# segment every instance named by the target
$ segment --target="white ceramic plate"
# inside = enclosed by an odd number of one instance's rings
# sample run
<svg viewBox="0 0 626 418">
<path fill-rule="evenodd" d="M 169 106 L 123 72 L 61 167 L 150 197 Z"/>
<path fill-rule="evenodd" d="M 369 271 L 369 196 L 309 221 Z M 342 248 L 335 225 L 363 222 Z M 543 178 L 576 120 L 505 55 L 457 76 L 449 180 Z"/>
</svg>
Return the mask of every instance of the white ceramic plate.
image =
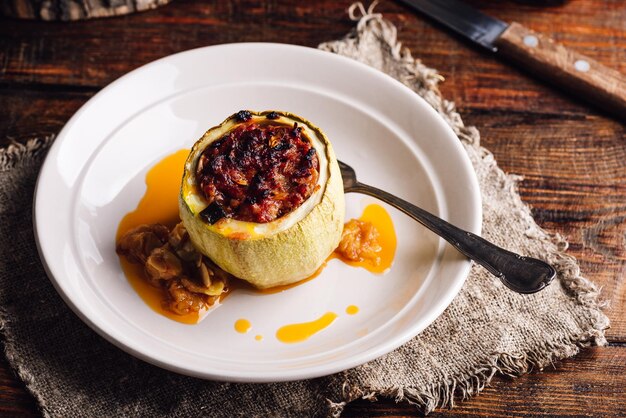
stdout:
<svg viewBox="0 0 626 418">
<path fill-rule="evenodd" d="M 417 204 L 470 231 L 479 232 L 481 221 L 480 196 L 474 171 L 457 137 L 436 112 L 412 91 L 386 75 L 347 58 L 305 47 L 252 43 L 209 47 L 176 54 L 139 68 L 111 84 L 86 103 L 65 126 L 50 151 L 41 172 L 35 196 L 35 225 L 40 254 L 55 287 L 75 313 L 97 332 L 122 349 L 146 361 L 177 372 L 209 379 L 254 382 L 294 380 L 321 376 L 353 367 L 389 352 L 422 331 L 440 315 L 463 285 L 471 263 L 434 235 L 393 208 L 385 206 L 392 217 L 399 242 L 394 263 L 386 275 L 375 275 L 333 259 L 318 278 L 279 294 L 264 295 L 238 290 L 199 324 L 191 326 L 172 321 L 152 311 L 132 289 L 121 270 L 114 248 L 115 231 L 122 216 L 134 209 L 145 190 L 145 174 L 153 164 L 174 151 L 190 147 L 204 131 L 240 109 L 279 109 L 299 114 L 322 128 L 331 140 L 339 158 L 355 168 L 361 181 L 377 186 Z M 280 325 L 314 320 L 329 310 L 340 315 L 331 326 L 302 343 L 284 344 L 274 338 Z M 347 194 L 347 218 L 358 217 L 372 198 Z M 246 335 L 235 332 L 233 324 L 239 318 L 249 318 L 254 329 Z M 359 314 L 345 315 L 347 305 L 358 305 Z M 254 341 L 255 334 L 264 334 L 264 341 Z"/>
</svg>

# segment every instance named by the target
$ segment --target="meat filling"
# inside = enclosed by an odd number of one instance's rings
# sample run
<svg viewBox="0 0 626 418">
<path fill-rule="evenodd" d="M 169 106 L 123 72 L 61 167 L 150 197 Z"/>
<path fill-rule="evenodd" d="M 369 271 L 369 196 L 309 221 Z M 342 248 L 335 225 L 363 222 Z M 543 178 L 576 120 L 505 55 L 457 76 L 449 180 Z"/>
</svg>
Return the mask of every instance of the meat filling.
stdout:
<svg viewBox="0 0 626 418">
<path fill-rule="evenodd" d="M 223 218 L 233 218 L 238 220 L 259 223 L 267 223 L 288 214 L 301 205 L 316 189 L 319 176 L 319 162 L 316 151 L 296 123 L 292 126 L 279 124 L 269 119 L 262 123 L 249 121 L 238 126 L 207 147 L 199 158 L 196 170 L 197 182 L 202 193 L 209 203 L 206 209 L 200 215 L 210 223 L 214 223 Z"/>
</svg>

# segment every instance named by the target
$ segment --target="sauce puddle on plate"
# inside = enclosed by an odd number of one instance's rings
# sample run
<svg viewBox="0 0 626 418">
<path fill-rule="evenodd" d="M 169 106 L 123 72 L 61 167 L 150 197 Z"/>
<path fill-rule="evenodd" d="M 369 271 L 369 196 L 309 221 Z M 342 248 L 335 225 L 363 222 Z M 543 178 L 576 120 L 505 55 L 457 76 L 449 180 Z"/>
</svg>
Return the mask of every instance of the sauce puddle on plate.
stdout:
<svg viewBox="0 0 626 418">
<path fill-rule="evenodd" d="M 146 178 L 146 191 L 135 210 L 126 214 L 119 224 L 116 236 L 116 241 L 128 231 L 140 225 L 145 224 L 161 223 L 170 228 L 175 226 L 179 221 L 178 197 L 184 164 L 189 152 L 186 148 L 164 158 L 148 171 Z M 131 263 L 124 257 L 120 257 L 120 263 L 123 271 L 132 287 L 150 308 L 172 320 L 186 324 L 197 324 L 207 312 L 205 311 L 196 312 L 185 315 L 180 315 L 167 310 L 162 307 L 163 293 L 160 289 L 149 284 L 146 275 L 142 266 Z"/>
<path fill-rule="evenodd" d="M 142 224 L 148 224 L 161 223 L 171 228 L 180 222 L 178 203 L 178 198 L 184 163 L 189 153 L 186 148 L 164 158 L 148 171 L 146 178 L 146 191 L 135 210 L 126 214 L 119 224 L 116 237 L 116 241 L 126 232 Z"/>
<path fill-rule="evenodd" d="M 251 330 L 252 326 L 250 321 L 246 319 L 240 319 L 235 322 L 235 323 L 234 327 L 236 331 L 243 334 L 247 333 Z"/>
<path fill-rule="evenodd" d="M 358 307 L 354 305 L 351 305 L 346 308 L 346 313 L 349 315 L 354 315 L 358 313 L 359 312 L 359 308 Z"/>
<path fill-rule="evenodd" d="M 167 156 L 153 166 L 146 175 L 146 191 L 135 210 L 125 215 L 118 226 L 116 237 L 117 240 L 128 231 L 140 225 L 159 223 L 171 228 L 180 222 L 178 204 L 178 198 L 183 169 L 189 150 L 184 149 Z M 370 260 L 358 261 L 346 260 L 334 251 L 322 266 L 311 276 L 296 283 L 264 290 L 255 289 L 241 280 L 232 284 L 230 292 L 237 288 L 251 289 L 261 294 L 271 294 L 284 291 L 312 280 L 322 272 L 328 261 L 335 258 L 355 267 L 362 267 L 373 273 L 381 274 L 389 270 L 392 264 L 396 249 L 396 236 L 391 217 L 381 205 L 371 204 L 365 208 L 360 220 L 372 223 L 379 231 L 379 242 L 382 248 L 380 254 L 381 263 L 375 266 Z M 142 266 L 128 262 L 124 257 L 120 257 L 121 268 L 133 288 L 146 304 L 156 312 L 172 320 L 186 324 L 198 324 L 208 311 L 179 315 L 163 308 L 161 303 L 163 296 L 161 289 L 150 285 Z M 276 336 L 281 341 L 291 343 L 305 340 L 329 326 L 337 317 L 336 313 L 328 312 L 315 321 L 299 324 L 285 325 L 277 331 Z M 240 319 L 234 326 L 238 332 L 247 333 L 250 329 L 250 321 L 244 326 Z M 358 307 L 351 305 L 346 310 L 346 314 L 353 315 L 358 312 Z M 254 340 L 261 341 L 264 336 L 256 335 Z M 228 294 L 224 294 L 220 299 L 221 300 Z"/>
</svg>

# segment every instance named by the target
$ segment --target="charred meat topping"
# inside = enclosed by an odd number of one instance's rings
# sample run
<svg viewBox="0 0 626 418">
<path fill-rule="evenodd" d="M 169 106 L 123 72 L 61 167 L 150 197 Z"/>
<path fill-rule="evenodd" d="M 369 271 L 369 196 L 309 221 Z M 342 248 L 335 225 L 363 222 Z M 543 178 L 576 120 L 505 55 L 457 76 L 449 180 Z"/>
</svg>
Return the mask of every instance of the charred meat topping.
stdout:
<svg viewBox="0 0 626 418">
<path fill-rule="evenodd" d="M 301 205 L 316 189 L 319 176 L 319 160 L 316 151 L 295 122 L 294 126 L 278 124 L 267 121 L 262 123 L 250 122 L 238 126 L 207 147 L 199 158 L 196 170 L 197 184 L 209 204 L 200 214 L 208 222 L 212 224 L 225 217 L 245 221 L 260 223 L 270 222 L 289 213 Z"/>
<path fill-rule="evenodd" d="M 224 210 L 223 206 L 216 201 L 215 201 L 210 204 L 203 210 L 200 212 L 200 216 L 204 219 L 211 224 L 213 224 L 226 216 L 226 212 Z"/>
<path fill-rule="evenodd" d="M 235 119 L 239 122 L 244 122 L 250 120 L 252 116 L 250 111 L 245 110 L 241 110 L 235 114 Z"/>
</svg>

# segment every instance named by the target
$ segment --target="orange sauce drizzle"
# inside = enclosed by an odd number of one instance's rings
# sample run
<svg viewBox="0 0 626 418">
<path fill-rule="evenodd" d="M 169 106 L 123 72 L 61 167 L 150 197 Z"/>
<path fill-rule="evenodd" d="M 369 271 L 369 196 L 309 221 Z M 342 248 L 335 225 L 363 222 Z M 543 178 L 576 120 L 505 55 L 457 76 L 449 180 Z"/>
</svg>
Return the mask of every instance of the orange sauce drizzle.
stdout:
<svg viewBox="0 0 626 418">
<path fill-rule="evenodd" d="M 359 308 L 358 307 L 354 305 L 351 305 L 346 308 L 346 313 L 349 315 L 354 315 L 358 313 L 359 312 Z"/>
<path fill-rule="evenodd" d="M 135 210 L 126 214 L 119 224 L 116 237 L 117 240 L 128 231 L 142 224 L 161 223 L 171 228 L 179 222 L 178 197 L 184 164 L 190 150 L 183 149 L 166 157 L 149 170 L 146 176 L 146 184 L 147 188 L 145 193 Z M 133 288 L 149 307 L 158 313 L 170 319 L 186 324 L 197 324 L 206 312 L 192 313 L 184 315 L 179 315 L 162 307 L 163 294 L 162 290 L 149 284 L 142 266 L 128 262 L 124 257 L 120 257 L 120 264 L 125 275 Z"/>
<path fill-rule="evenodd" d="M 116 236 L 117 240 L 128 231 L 142 224 L 161 223 L 171 228 L 179 222 L 178 195 L 185 161 L 189 153 L 186 148 L 166 157 L 153 166 L 146 175 L 146 191 L 135 210 L 126 214 L 119 224 Z M 376 266 L 370 260 L 358 261 L 347 260 L 334 251 L 313 275 L 295 283 L 262 290 L 257 289 L 243 281 L 239 280 L 231 284 L 229 292 L 237 288 L 247 288 L 262 294 L 272 294 L 281 292 L 310 281 L 320 275 L 329 260 L 336 258 L 352 266 L 364 268 L 373 273 L 384 273 L 391 267 L 395 253 L 397 244 L 395 232 L 391 218 L 384 208 L 376 204 L 370 204 L 365 208 L 360 220 L 372 223 L 379 231 L 379 242 L 382 248 L 380 265 Z M 197 324 L 205 315 L 206 311 L 184 315 L 178 315 L 162 307 L 163 294 L 161 290 L 149 284 L 143 268 L 120 257 L 121 267 L 131 286 L 150 308 L 170 319 L 187 324 Z M 329 312 L 312 322 L 282 326 L 275 335 L 280 341 L 288 343 L 303 341 L 330 325 L 337 317 L 336 313 Z M 241 319 L 235 323 L 235 329 L 239 332 L 249 332 L 251 322 Z M 347 314 L 352 315 L 358 313 L 359 307 L 351 305 L 345 309 Z M 255 340 L 259 341 L 263 340 L 263 335 L 256 335 Z M 227 295 L 223 294 L 220 301 Z"/>
<path fill-rule="evenodd" d="M 248 332 L 249 332 L 252 327 L 251 323 L 249 320 L 245 319 L 240 319 L 235 322 L 235 323 L 234 327 L 237 332 L 244 334 Z"/>
<path fill-rule="evenodd" d="M 332 312 L 327 312 L 319 318 L 310 322 L 292 324 L 281 327 L 276 333 L 276 338 L 283 343 L 295 343 L 304 341 L 331 325 L 337 317 L 337 314 Z"/>
<path fill-rule="evenodd" d="M 148 224 L 161 223 L 171 228 L 180 222 L 178 204 L 178 198 L 185 160 L 190 152 L 186 148 L 166 157 L 150 169 L 146 176 L 146 191 L 135 210 L 125 215 L 118 227 L 116 239 L 120 238 L 126 232 L 142 224 Z"/>
<path fill-rule="evenodd" d="M 263 340 L 263 336 L 261 335 L 256 335 L 255 338 L 256 341 L 261 341 Z"/>
</svg>

